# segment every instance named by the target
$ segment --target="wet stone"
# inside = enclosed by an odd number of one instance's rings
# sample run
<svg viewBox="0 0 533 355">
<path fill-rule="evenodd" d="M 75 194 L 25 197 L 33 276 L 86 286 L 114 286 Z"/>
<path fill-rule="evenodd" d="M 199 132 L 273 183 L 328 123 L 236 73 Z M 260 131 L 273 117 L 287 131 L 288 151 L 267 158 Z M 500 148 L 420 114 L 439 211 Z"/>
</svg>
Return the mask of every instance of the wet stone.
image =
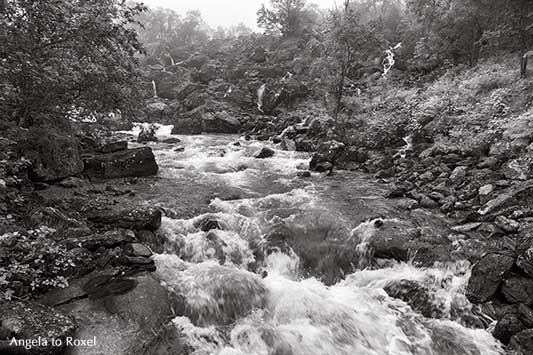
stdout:
<svg viewBox="0 0 533 355">
<path fill-rule="evenodd" d="M 533 305 L 533 279 L 531 279 L 519 276 L 512 276 L 503 281 L 501 293 L 509 303 L 515 304 L 522 303 L 529 305 Z"/>
<path fill-rule="evenodd" d="M 504 315 L 503 318 L 498 321 L 493 332 L 493 336 L 504 344 L 508 344 L 510 340 L 513 335 L 522 331 L 526 329 L 524 325 L 520 320 L 517 314 L 513 312 L 511 312 Z"/>
<path fill-rule="evenodd" d="M 138 243 L 134 243 L 129 247 L 131 247 L 131 251 L 134 256 L 138 256 L 148 258 L 152 255 L 152 253 L 149 248 L 148 248 L 142 244 Z"/>
<path fill-rule="evenodd" d="M 512 336 L 509 345 L 509 350 L 512 351 L 512 354 L 519 355 L 526 355 L 533 354 L 533 329 L 529 329 L 520 332 Z"/>
<path fill-rule="evenodd" d="M 254 158 L 259 159 L 269 158 L 273 156 L 275 154 L 274 150 L 271 149 L 267 147 L 263 147 L 259 152 L 254 155 Z"/>
<path fill-rule="evenodd" d="M 482 303 L 487 301 L 495 295 L 506 273 L 510 270 L 514 263 L 514 258 L 501 254 L 486 254 L 479 262 L 475 264 L 472 270 L 472 274 L 467 287 L 466 294 L 469 300 L 474 303 Z"/>
</svg>

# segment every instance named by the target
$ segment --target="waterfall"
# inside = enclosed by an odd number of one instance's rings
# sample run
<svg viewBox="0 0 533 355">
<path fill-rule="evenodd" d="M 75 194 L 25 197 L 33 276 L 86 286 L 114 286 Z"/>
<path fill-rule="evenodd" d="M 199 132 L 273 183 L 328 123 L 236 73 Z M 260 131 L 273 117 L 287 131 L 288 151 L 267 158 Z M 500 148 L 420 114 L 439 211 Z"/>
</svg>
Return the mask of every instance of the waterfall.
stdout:
<svg viewBox="0 0 533 355">
<path fill-rule="evenodd" d="M 394 47 L 389 48 L 385 51 L 386 55 L 386 57 L 383 62 L 383 67 L 384 69 L 383 76 L 386 76 L 390 70 L 391 70 L 395 63 L 394 53 L 393 51 L 401 47 L 401 43 L 399 43 Z"/>
<path fill-rule="evenodd" d="M 264 84 L 258 89 L 257 93 L 258 99 L 257 104 L 258 110 L 262 113 L 264 113 L 263 109 L 262 111 L 263 100 L 263 96 L 266 88 L 266 84 Z"/>
<path fill-rule="evenodd" d="M 153 98 L 157 98 L 158 97 L 157 90 L 156 82 L 153 79 L 151 83 L 152 83 L 153 94 Z"/>
</svg>

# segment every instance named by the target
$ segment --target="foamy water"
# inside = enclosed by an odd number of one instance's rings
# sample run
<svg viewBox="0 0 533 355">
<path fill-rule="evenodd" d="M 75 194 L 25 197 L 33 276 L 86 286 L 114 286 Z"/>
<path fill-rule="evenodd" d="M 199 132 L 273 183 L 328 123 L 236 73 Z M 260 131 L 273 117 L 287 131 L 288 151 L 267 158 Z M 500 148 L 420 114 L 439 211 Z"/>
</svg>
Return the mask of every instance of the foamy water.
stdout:
<svg viewBox="0 0 533 355">
<path fill-rule="evenodd" d="M 244 354 L 313 355 L 411 355 L 490 355 L 503 354 L 500 344 L 486 330 L 469 328 L 469 319 L 479 317 L 479 311 L 469 303 L 464 294 L 471 267 L 467 262 L 435 265 L 431 268 L 418 268 L 408 264 L 395 263 L 381 269 L 364 269 L 371 265 L 369 243 L 380 223 L 388 220 L 374 219 L 353 225 L 348 212 L 332 210 L 333 201 L 326 201 L 320 192 L 328 187 L 326 179 L 316 174 L 309 180 L 297 178 L 296 173 L 310 158 L 305 153 L 285 152 L 268 143 L 246 141 L 236 136 L 179 136 L 185 149 L 179 153 L 161 144 L 152 145 L 163 177 L 180 179 L 183 174 L 224 184 L 245 192 L 248 197 L 231 200 L 213 199 L 210 205 L 212 212 L 185 219 L 163 218 L 161 232 L 166 238 L 165 253 L 154 256 L 157 272 L 168 288 L 184 299 L 187 312 L 172 321 L 195 354 L 240 355 Z M 290 231 L 312 236 L 325 232 L 335 234 L 327 237 L 346 243 L 359 257 L 351 273 L 345 276 L 344 280 L 330 286 L 302 272 L 302 260 L 293 249 L 281 240 L 268 240 L 269 233 L 281 226 Z M 428 318 L 404 301 L 388 296 L 384 289 L 405 281 L 412 282 L 423 290 L 428 307 L 437 310 L 438 316 Z M 255 159 L 252 155 L 266 145 L 276 150 L 273 158 Z M 160 127 L 157 133 L 163 136 L 170 134 L 169 128 Z"/>
</svg>

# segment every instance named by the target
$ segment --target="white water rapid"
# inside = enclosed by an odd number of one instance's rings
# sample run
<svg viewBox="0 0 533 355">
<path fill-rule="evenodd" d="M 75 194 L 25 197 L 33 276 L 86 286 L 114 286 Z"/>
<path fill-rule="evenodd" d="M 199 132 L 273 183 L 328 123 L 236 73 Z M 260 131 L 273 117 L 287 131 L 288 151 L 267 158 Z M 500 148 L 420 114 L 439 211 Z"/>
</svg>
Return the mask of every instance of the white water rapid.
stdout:
<svg viewBox="0 0 533 355">
<path fill-rule="evenodd" d="M 388 217 L 360 221 L 358 208 L 340 203 L 333 196 L 353 194 L 373 206 L 380 202 L 370 185 L 360 187 L 360 191 L 349 190 L 341 179 L 352 179 L 351 173 L 339 173 L 335 186 L 329 178 L 315 173 L 308 179 L 297 175 L 311 158 L 305 153 L 282 151 L 277 146 L 262 142 L 246 141 L 236 136 L 179 136 L 183 150 L 161 143 L 150 143 L 160 167 L 158 182 L 166 192 L 146 202 L 175 212 L 164 217 L 161 232 L 165 237 L 165 253 L 154 256 L 158 274 L 166 286 L 185 302 L 186 312 L 173 320 L 177 330 L 195 355 L 472 355 L 503 355 L 500 345 L 485 329 L 473 329 L 465 319 L 476 316 L 473 307 L 463 294 L 470 274 L 470 263 L 459 262 L 424 268 L 402 263 L 390 263 L 379 269 L 370 269 L 368 244 L 379 225 L 393 221 Z M 325 253 L 313 259 L 313 251 L 327 240 L 344 241 L 360 258 L 342 280 L 327 286 L 312 270 L 328 266 Z M 413 282 L 427 290 L 427 305 L 439 316 L 434 318 L 424 316 L 404 301 L 389 296 L 384 288 L 402 281 Z M 275 150 L 274 157 L 256 160 L 252 155 L 266 145 Z M 170 128 L 162 126 L 157 133 L 164 138 L 169 134 Z M 210 205 L 204 209 L 200 206 L 207 199 Z M 285 235 L 293 236 L 296 241 L 285 239 Z M 391 218 L 401 218 L 401 212 Z M 275 233 L 281 229 L 287 233 Z"/>
</svg>

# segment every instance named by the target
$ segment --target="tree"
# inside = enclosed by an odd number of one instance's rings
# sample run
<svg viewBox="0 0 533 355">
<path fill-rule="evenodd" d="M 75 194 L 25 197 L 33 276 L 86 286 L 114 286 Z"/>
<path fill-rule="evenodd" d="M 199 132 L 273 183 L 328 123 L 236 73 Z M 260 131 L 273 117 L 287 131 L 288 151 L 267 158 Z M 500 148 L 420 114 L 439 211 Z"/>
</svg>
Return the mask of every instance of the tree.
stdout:
<svg viewBox="0 0 533 355">
<path fill-rule="evenodd" d="M 306 0 L 270 0 L 271 8 L 267 8 L 263 3 L 257 13 L 258 17 L 257 23 L 259 27 L 263 28 L 268 32 L 275 32 L 279 31 L 282 35 L 287 37 L 300 35 L 302 28 L 304 11 L 306 4 Z"/>
<path fill-rule="evenodd" d="M 362 62 L 368 61 L 368 59 L 380 52 L 383 42 L 380 38 L 370 22 L 366 24 L 361 23 L 360 18 L 351 5 L 350 0 L 344 0 L 343 7 L 332 11 L 329 17 L 327 47 L 326 80 L 329 87 L 329 96 L 333 99 L 329 101 L 331 113 L 336 123 L 337 131 L 340 132 L 341 128 L 340 115 L 343 109 L 343 98 L 345 94 L 345 85 L 352 69 Z"/>
<path fill-rule="evenodd" d="M 113 110 L 127 110 L 135 106 L 138 97 L 136 81 L 138 76 L 136 54 L 141 53 L 143 49 L 134 30 L 130 28 L 136 15 L 145 10 L 142 5 L 127 6 L 124 0 L 52 0 L 44 1 L 22 0 L 9 0 L 4 2 L 0 18 L 0 60 L 2 64 L 0 68 L 0 113 L 4 119 L 18 120 L 21 125 L 28 126 L 39 120 L 53 121 L 61 117 L 65 118 L 70 110 L 106 113 Z"/>
</svg>

